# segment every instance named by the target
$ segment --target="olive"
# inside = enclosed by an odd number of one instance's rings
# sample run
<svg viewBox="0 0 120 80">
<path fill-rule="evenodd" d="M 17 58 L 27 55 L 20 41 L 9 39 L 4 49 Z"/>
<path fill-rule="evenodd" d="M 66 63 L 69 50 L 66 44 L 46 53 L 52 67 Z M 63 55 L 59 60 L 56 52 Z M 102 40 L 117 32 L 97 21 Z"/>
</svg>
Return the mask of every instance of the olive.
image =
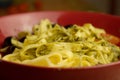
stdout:
<svg viewBox="0 0 120 80">
<path fill-rule="evenodd" d="M 67 29 L 72 27 L 73 25 L 72 24 L 68 24 L 68 25 L 63 26 Z"/>
<path fill-rule="evenodd" d="M 6 46 L 8 47 L 5 52 L 2 52 L 2 56 L 4 56 L 13 52 L 15 48 L 16 47 L 12 45 L 10 46 Z"/>
<path fill-rule="evenodd" d="M 52 24 L 53 29 L 54 28 L 56 24 Z"/>
<path fill-rule="evenodd" d="M 24 42 L 24 41 L 26 37 L 21 37 L 23 38 L 19 39 L 20 42 Z"/>
<path fill-rule="evenodd" d="M 6 48 L 6 47 L 8 48 L 4 51 L 6 52 L 2 52 L 2 56 L 12 53 L 14 51 L 15 47 L 11 42 L 12 37 L 10 36 L 8 37 L 6 37 L 3 43 L 2 48 Z"/>
<path fill-rule="evenodd" d="M 2 47 L 4 47 L 12 45 L 11 41 L 12 37 L 10 36 L 6 38 L 5 39 L 3 43 Z"/>
</svg>

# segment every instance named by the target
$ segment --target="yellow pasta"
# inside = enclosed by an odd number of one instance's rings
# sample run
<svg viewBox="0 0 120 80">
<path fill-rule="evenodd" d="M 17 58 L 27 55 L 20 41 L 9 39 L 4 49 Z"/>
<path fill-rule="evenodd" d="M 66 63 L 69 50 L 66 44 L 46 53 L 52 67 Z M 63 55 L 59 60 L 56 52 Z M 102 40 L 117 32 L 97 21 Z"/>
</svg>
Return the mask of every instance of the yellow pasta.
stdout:
<svg viewBox="0 0 120 80">
<path fill-rule="evenodd" d="M 82 26 L 76 25 L 71 25 L 70 27 L 66 28 L 57 24 L 53 25 L 49 20 L 45 19 L 46 20 L 42 20 L 40 24 L 35 25 L 32 32 L 23 32 L 19 34 L 16 38 L 12 38 L 12 43 L 15 47 L 16 46 L 15 50 L 11 53 L 2 57 L 3 60 L 5 60 L 22 64 L 37 66 L 48 67 L 58 67 L 62 68 L 77 67 L 83 67 L 94 66 L 102 64 L 106 64 L 117 61 L 119 60 L 120 52 L 120 48 L 117 46 L 108 42 L 105 38 L 100 35 L 103 33 L 107 33 L 102 29 L 96 28 L 92 25 L 90 24 L 86 24 Z M 24 36 L 25 36 L 25 40 L 22 42 L 21 43 L 18 39 Z"/>
</svg>

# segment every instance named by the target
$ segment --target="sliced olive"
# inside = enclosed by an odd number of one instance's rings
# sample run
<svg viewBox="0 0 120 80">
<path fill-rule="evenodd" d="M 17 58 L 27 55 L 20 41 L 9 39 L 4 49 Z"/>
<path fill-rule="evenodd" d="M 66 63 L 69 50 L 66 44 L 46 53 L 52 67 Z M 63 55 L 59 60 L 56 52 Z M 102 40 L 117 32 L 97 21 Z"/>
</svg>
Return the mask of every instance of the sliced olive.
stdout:
<svg viewBox="0 0 120 80">
<path fill-rule="evenodd" d="M 12 37 L 10 36 L 6 38 L 5 39 L 3 43 L 2 47 L 4 47 L 12 45 L 11 41 Z"/>
<path fill-rule="evenodd" d="M 24 37 L 18 40 L 21 42 L 25 42 L 24 41 L 26 37 Z"/>
<path fill-rule="evenodd" d="M 15 46 L 11 45 L 10 47 L 9 45 L 5 52 L 2 53 L 2 56 L 4 56 L 13 52 L 15 48 Z"/>
<path fill-rule="evenodd" d="M 70 24 L 68 25 L 63 26 L 67 29 L 72 27 L 74 25 Z"/>
<path fill-rule="evenodd" d="M 56 24 L 52 24 L 53 29 L 54 28 Z"/>
</svg>

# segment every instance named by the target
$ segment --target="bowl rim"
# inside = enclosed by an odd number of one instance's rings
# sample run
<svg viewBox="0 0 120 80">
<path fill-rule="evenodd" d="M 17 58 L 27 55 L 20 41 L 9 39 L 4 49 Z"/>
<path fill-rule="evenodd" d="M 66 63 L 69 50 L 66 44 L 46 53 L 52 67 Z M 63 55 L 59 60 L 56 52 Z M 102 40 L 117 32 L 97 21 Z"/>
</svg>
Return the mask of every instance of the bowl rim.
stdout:
<svg viewBox="0 0 120 80">
<path fill-rule="evenodd" d="M 73 11 L 75 10 L 71 10 L 63 11 L 64 10 L 60 11 L 62 10 L 56 11 L 52 11 L 46 10 L 48 11 L 35 11 L 22 13 L 11 14 L 7 15 L 0 16 L 0 19 L 8 17 L 15 16 L 26 15 L 30 14 L 43 13 L 58 13 L 56 14 L 61 13 L 81 13 L 90 14 L 94 14 L 103 16 L 107 16 L 113 18 L 118 18 L 119 20 L 120 16 L 118 15 L 113 15 L 109 13 L 102 12 L 88 11 L 79 11 L 77 10 Z"/>
</svg>

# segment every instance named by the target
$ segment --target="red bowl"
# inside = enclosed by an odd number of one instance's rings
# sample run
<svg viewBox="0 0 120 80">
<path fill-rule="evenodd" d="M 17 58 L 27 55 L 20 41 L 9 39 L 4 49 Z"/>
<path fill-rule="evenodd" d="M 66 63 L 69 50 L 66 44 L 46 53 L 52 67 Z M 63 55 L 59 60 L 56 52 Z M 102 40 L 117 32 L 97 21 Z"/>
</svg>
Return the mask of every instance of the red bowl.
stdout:
<svg viewBox="0 0 120 80">
<path fill-rule="evenodd" d="M 0 46 L 5 38 L 5 37 L 10 36 L 14 36 L 19 32 L 25 30 L 31 30 L 34 24 L 38 24 L 41 19 L 46 19 L 44 18 L 50 19 L 50 21 L 57 23 L 61 25 L 74 24 L 82 25 L 85 23 L 92 23 L 94 26 L 102 28 L 106 30 L 107 32 L 117 36 L 120 37 L 120 17 L 101 13 L 87 12 L 32 12 L 34 13 L 16 14 L 18 15 L 5 16 L 0 18 Z M 120 80 L 120 61 L 112 63 L 105 65 L 96 66 L 92 67 L 80 68 L 69 68 L 65 69 L 55 68 L 37 67 L 30 66 L 18 64 L 1 60 L 0 61 L 0 80 L 40 80 Z"/>
</svg>

